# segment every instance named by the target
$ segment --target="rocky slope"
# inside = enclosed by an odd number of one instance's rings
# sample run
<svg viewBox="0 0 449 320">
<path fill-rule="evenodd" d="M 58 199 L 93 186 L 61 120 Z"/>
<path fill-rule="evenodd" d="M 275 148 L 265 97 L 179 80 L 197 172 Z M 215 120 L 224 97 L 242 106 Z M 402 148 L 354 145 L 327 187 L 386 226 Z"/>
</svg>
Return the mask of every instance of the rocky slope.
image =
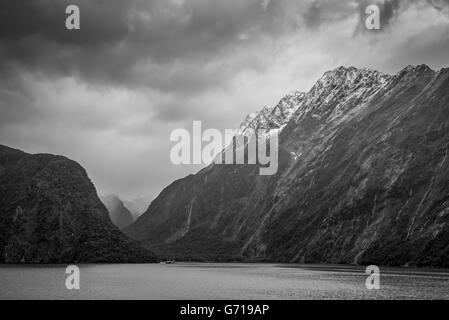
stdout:
<svg viewBox="0 0 449 320">
<path fill-rule="evenodd" d="M 139 244 L 123 235 L 111 222 L 106 209 L 97 196 L 95 188 L 89 179 L 84 169 L 77 163 L 64 157 L 45 154 L 30 155 L 24 152 L 0 145 L 0 263 L 69 263 L 92 262 L 155 262 L 154 254 L 141 248 Z"/>
<path fill-rule="evenodd" d="M 131 213 L 125 206 L 118 196 L 110 194 L 111 195 L 105 195 L 101 197 L 102 202 L 106 207 L 109 213 L 109 216 L 113 224 L 121 230 L 133 223 L 133 217 Z"/>
<path fill-rule="evenodd" d="M 195 174 L 176 181 L 162 191 L 146 211 L 126 232 L 132 237 L 161 252 L 167 252 L 186 258 L 221 260 L 243 258 L 291 262 L 348 263 L 390 265 L 449 266 L 449 69 L 434 71 L 425 65 L 405 68 L 395 75 L 387 75 L 373 70 L 341 67 L 324 74 L 309 92 L 301 94 L 290 110 L 287 124 L 267 121 L 267 112 L 247 118 L 244 127 L 251 123 L 256 127 L 269 122 L 280 127 L 279 170 L 275 176 L 259 176 L 257 166 L 243 165 L 212 165 Z"/>
<path fill-rule="evenodd" d="M 269 130 L 270 129 L 282 129 L 287 123 L 296 111 L 298 106 L 302 103 L 305 97 L 305 93 L 303 92 L 297 91 L 284 96 L 275 107 L 265 107 L 260 111 L 255 113 L 249 114 L 240 126 L 236 134 L 244 134 L 250 130 L 261 129 Z"/>
</svg>

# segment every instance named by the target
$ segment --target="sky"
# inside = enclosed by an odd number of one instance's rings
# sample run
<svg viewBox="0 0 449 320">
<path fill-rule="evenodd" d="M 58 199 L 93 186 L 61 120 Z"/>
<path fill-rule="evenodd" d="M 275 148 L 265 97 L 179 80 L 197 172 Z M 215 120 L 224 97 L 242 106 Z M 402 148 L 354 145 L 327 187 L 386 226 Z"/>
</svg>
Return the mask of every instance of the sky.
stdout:
<svg viewBox="0 0 449 320">
<path fill-rule="evenodd" d="M 187 165 L 175 166 L 170 161 L 170 150 L 173 145 L 169 139 L 172 129 L 183 128 L 192 131 L 192 120 L 201 120 L 203 128 L 221 129 L 238 127 L 247 114 L 275 104 L 286 94 L 295 90 L 307 91 L 326 71 L 342 66 L 366 67 L 392 74 L 409 65 L 426 64 L 435 69 L 449 66 L 449 0 L 316 0 L 310 1 L 272 0 L 43 0 L 2 0 L 0 6 L 0 143 L 32 153 L 50 153 L 64 155 L 78 162 L 85 168 L 100 194 L 115 193 L 123 199 L 144 198 L 149 201 L 171 182 L 199 170 L 201 166 Z M 366 5 L 377 4 L 380 8 L 381 30 L 367 30 L 364 26 Z M 71 3 L 80 8 L 80 30 L 67 30 L 65 9 Z"/>
</svg>

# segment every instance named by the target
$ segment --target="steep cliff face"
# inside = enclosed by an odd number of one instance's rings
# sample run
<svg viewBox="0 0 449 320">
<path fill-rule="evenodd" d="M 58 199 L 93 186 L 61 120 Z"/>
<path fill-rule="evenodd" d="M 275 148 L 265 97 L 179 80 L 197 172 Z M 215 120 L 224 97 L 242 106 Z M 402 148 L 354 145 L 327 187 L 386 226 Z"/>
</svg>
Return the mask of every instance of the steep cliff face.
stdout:
<svg viewBox="0 0 449 320">
<path fill-rule="evenodd" d="M 100 198 L 106 207 L 109 213 L 109 216 L 114 225 L 118 227 L 121 230 L 133 223 L 133 217 L 131 213 L 125 206 L 118 196 L 114 195 L 105 195 Z"/>
<path fill-rule="evenodd" d="M 123 235 L 111 222 L 106 209 L 97 196 L 95 188 L 89 179 L 84 169 L 77 163 L 64 157 L 45 154 L 32 155 L 0 145 L 0 262 L 15 263 L 67 263 L 90 262 L 122 262 L 155 261 L 154 256 L 148 251 L 141 248 L 139 244 Z"/>
<path fill-rule="evenodd" d="M 293 262 L 372 263 L 386 265 L 406 265 L 449 266 L 449 68 L 436 72 L 425 66 L 409 66 L 393 76 L 371 70 L 341 67 L 325 74 L 308 93 L 302 95 L 289 110 L 294 110 L 284 123 L 274 124 L 280 128 L 279 170 L 274 176 L 259 176 L 256 166 L 232 165 L 212 165 L 196 174 L 174 182 L 155 199 L 146 212 L 127 231 L 130 236 L 158 250 L 194 257 L 215 259 L 242 256 L 246 258 Z"/>
</svg>

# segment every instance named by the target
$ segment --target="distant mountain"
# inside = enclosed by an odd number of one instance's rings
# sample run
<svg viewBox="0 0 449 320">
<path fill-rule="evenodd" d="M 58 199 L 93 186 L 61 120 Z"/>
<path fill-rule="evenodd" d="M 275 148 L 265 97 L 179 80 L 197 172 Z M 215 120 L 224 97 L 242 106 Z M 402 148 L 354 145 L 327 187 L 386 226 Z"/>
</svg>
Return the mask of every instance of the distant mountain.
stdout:
<svg viewBox="0 0 449 320">
<path fill-rule="evenodd" d="M 100 198 L 106 207 L 109 213 L 109 216 L 114 225 L 121 229 L 125 228 L 133 223 L 133 217 L 129 210 L 125 206 L 119 197 L 115 195 L 105 195 Z"/>
<path fill-rule="evenodd" d="M 139 197 L 129 200 L 123 200 L 123 202 L 125 206 L 131 213 L 134 221 L 141 215 L 145 212 L 148 207 L 148 203 L 149 201 L 144 198 Z"/>
<path fill-rule="evenodd" d="M 285 110 L 265 108 L 258 114 L 249 115 L 240 128 L 241 132 L 249 127 L 267 127 L 280 129 L 279 171 L 273 176 L 261 176 L 257 167 L 249 165 L 211 165 L 197 173 L 176 181 L 163 190 L 139 219 L 126 230 L 127 234 L 161 253 L 191 259 L 229 260 L 242 258 L 272 261 L 312 263 L 348 263 L 390 265 L 449 266 L 449 68 L 435 72 L 425 65 L 406 67 L 394 76 L 372 70 L 341 67 L 325 73 L 307 94 L 297 93 L 293 100 L 287 95 Z"/>
<path fill-rule="evenodd" d="M 77 163 L 64 157 L 47 154 L 37 154 L 33 155 L 1 145 L 0 146 L 0 263 L 70 263 L 93 262 L 151 262 L 156 261 L 152 253 L 141 248 L 138 243 L 128 238 L 115 227 L 110 220 L 106 209 L 97 196 L 95 188 L 84 169 Z"/>
</svg>

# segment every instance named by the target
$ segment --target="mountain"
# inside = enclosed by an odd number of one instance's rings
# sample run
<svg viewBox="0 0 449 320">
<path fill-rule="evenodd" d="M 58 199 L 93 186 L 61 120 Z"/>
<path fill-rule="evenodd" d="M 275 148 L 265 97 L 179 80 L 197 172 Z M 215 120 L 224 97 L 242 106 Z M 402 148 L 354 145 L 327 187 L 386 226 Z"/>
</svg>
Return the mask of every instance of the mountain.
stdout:
<svg viewBox="0 0 449 320">
<path fill-rule="evenodd" d="M 133 199 L 127 200 L 123 200 L 123 202 L 125 206 L 131 213 L 133 217 L 133 221 L 137 219 L 144 212 L 145 212 L 148 207 L 148 200 L 142 197 L 138 197 Z"/>
<path fill-rule="evenodd" d="M 287 123 L 272 122 L 269 109 L 247 118 L 243 126 L 254 125 L 259 127 L 269 123 L 280 127 L 279 156 L 279 169 L 274 176 L 260 176 L 256 165 L 211 165 L 195 174 L 176 181 L 166 187 L 137 221 L 126 230 L 127 234 L 158 252 L 177 256 L 184 259 L 223 260 L 249 259 L 285 262 L 436 266 L 449 267 L 449 68 L 435 72 L 425 65 L 407 67 L 393 76 L 372 70 L 341 67 L 325 73 L 307 93 L 299 95 L 288 109 Z"/>
<path fill-rule="evenodd" d="M 123 234 L 111 223 L 106 209 L 97 196 L 95 188 L 84 169 L 77 163 L 64 157 L 47 154 L 29 154 L 0 144 L 0 263 L 76 263 L 99 262 L 152 262 L 157 261 L 152 253 L 144 249 L 135 241 L 130 239 Z"/>
<path fill-rule="evenodd" d="M 246 134 L 249 130 L 262 129 L 282 129 L 287 123 L 296 111 L 298 105 L 302 103 L 305 97 L 305 92 L 296 91 L 285 96 L 280 101 L 275 107 L 265 107 L 260 111 L 255 113 L 249 114 L 239 128 L 236 134 Z"/>
<path fill-rule="evenodd" d="M 133 217 L 129 210 L 125 206 L 119 197 L 115 195 L 109 194 L 111 195 L 105 195 L 101 197 L 101 200 L 106 207 L 109 213 L 109 216 L 113 224 L 121 230 L 133 223 Z"/>
</svg>

